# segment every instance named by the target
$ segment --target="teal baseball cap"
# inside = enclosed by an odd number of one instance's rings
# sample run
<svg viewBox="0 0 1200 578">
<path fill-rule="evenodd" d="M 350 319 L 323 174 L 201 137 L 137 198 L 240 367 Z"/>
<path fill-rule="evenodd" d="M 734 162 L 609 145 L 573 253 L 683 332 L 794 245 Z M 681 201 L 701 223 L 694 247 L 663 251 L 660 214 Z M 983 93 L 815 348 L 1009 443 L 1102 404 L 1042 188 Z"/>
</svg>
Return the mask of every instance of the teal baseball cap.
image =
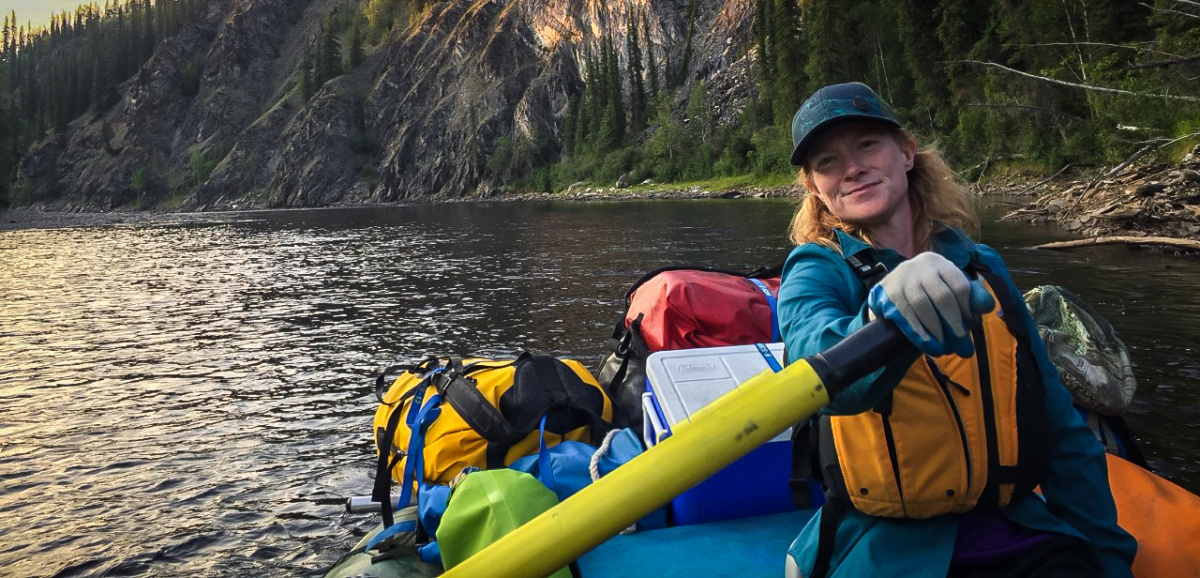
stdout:
<svg viewBox="0 0 1200 578">
<path fill-rule="evenodd" d="M 805 101 L 795 114 L 792 121 L 792 132 L 794 147 L 790 160 L 791 165 L 799 167 L 803 164 L 807 149 L 821 132 L 838 124 L 854 120 L 873 120 L 898 128 L 902 126 L 890 106 L 867 85 L 855 82 L 825 86 L 817 91 Z"/>
</svg>

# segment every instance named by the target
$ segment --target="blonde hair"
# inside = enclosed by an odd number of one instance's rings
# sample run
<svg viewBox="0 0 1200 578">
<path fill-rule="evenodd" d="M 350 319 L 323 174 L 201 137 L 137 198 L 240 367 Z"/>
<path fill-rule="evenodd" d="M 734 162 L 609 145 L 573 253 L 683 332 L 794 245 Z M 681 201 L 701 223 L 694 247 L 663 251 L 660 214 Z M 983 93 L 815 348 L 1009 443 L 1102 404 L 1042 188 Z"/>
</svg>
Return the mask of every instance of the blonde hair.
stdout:
<svg viewBox="0 0 1200 578">
<path fill-rule="evenodd" d="M 934 146 L 917 151 L 913 166 L 907 173 L 909 194 L 914 216 L 914 240 L 919 251 L 931 249 L 932 235 L 944 225 L 958 227 L 973 235 L 978 232 L 978 221 L 967 194 L 955 174 Z M 789 239 L 797 245 L 812 242 L 822 244 L 840 252 L 835 228 L 872 243 L 868 230 L 842 221 L 834 215 L 808 186 L 809 172 L 807 166 L 802 166 L 797 177 L 798 188 L 802 191 L 802 198 L 791 222 Z M 900 145 L 916 140 L 909 130 L 889 128 L 893 136 Z M 935 222 L 940 224 L 935 231 Z"/>
</svg>

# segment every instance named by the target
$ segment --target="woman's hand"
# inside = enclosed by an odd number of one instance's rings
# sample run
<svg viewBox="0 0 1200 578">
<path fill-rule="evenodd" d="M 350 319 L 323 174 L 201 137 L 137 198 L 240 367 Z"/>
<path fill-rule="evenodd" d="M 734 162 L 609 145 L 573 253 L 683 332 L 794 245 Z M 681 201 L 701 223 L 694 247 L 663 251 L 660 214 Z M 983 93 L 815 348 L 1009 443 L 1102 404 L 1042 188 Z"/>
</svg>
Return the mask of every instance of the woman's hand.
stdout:
<svg viewBox="0 0 1200 578">
<path fill-rule="evenodd" d="M 995 305 L 994 298 L 976 281 L 972 281 L 955 265 L 937 253 L 924 252 L 900 264 L 871 290 L 868 299 L 868 306 L 875 315 L 892 320 L 923 353 L 936 357 L 950 353 L 969 358 L 975 352 L 969 332 L 973 315 L 990 311 Z"/>
</svg>

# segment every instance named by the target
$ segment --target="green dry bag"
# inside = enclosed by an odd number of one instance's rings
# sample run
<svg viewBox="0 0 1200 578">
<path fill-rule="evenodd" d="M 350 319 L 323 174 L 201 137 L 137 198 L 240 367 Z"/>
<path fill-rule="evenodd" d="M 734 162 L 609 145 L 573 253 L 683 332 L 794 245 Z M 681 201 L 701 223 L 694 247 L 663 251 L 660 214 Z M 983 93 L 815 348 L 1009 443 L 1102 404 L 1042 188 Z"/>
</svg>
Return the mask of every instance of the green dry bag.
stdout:
<svg viewBox="0 0 1200 578">
<path fill-rule="evenodd" d="M 558 503 L 556 495 L 530 474 L 510 469 L 500 469 L 476 471 L 467 475 L 455 486 L 436 533 L 444 568 L 450 569 Z M 572 578 L 568 567 L 550 575 L 554 578 Z"/>
</svg>

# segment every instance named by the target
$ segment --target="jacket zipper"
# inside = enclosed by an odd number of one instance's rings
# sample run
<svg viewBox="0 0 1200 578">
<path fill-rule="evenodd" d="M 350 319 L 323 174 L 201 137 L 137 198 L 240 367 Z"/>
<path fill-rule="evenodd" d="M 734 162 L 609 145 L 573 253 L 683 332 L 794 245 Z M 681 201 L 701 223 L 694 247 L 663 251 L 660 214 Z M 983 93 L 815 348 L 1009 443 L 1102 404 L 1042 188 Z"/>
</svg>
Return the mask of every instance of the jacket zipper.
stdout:
<svg viewBox="0 0 1200 578">
<path fill-rule="evenodd" d="M 898 494 L 899 494 L 901 506 L 907 513 L 907 509 L 904 505 L 904 492 L 900 474 L 900 470 L 898 462 L 898 457 L 893 430 L 890 419 L 890 415 L 881 415 L 885 439 Z"/>
<path fill-rule="evenodd" d="M 956 403 L 950 389 L 951 384 L 965 395 L 970 395 L 970 390 L 961 385 L 954 382 L 940 370 L 931 358 L 925 356 L 926 363 L 942 391 L 949 405 L 957 427 L 966 470 L 967 484 L 965 491 L 969 493 L 973 480 L 973 472 L 971 456 L 969 452 L 968 440 L 966 430 Z"/>
</svg>

